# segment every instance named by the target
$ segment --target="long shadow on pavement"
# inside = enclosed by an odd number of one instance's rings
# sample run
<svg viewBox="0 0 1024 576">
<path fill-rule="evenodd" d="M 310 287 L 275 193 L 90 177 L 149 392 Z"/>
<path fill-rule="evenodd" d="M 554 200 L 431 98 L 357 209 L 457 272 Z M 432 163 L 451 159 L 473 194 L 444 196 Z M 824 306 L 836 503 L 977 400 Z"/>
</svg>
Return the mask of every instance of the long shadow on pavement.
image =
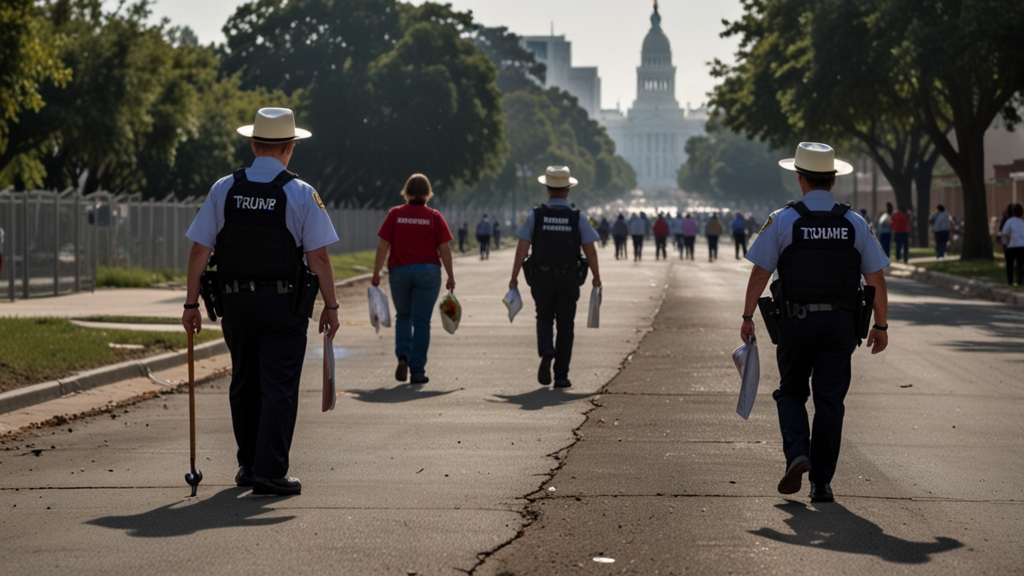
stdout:
<svg viewBox="0 0 1024 576">
<path fill-rule="evenodd" d="M 1024 314 L 1014 308 L 993 306 L 979 306 L 969 301 L 953 303 L 935 304 L 889 302 L 889 317 L 906 321 L 915 326 L 966 326 L 978 329 L 998 341 L 974 341 L 970 340 L 948 341 L 944 345 L 968 352 L 981 352 L 1018 354 L 1024 346 Z"/>
<path fill-rule="evenodd" d="M 577 400 L 591 397 L 593 394 L 576 394 L 548 388 L 539 388 L 527 393 L 516 395 L 494 395 L 498 398 L 502 399 L 502 402 L 520 405 L 523 410 L 540 410 L 547 407 L 560 405 Z"/>
<path fill-rule="evenodd" d="M 256 518 L 260 514 L 275 511 L 265 505 L 280 502 L 283 498 L 238 498 L 244 492 L 237 488 L 229 488 L 216 493 L 210 498 L 200 498 L 192 503 L 177 502 L 135 515 L 102 517 L 86 522 L 92 525 L 126 531 L 129 536 L 148 538 L 170 537 L 194 534 L 200 531 L 220 528 L 268 526 L 291 521 L 295 516 Z"/>
<path fill-rule="evenodd" d="M 354 399 L 364 402 L 377 403 L 399 403 L 432 398 L 449 394 L 457 391 L 464 390 L 463 388 L 445 391 L 423 390 L 404 385 L 393 388 L 383 388 L 368 390 L 347 390 L 345 393 L 353 395 Z"/>
<path fill-rule="evenodd" d="M 921 564 L 929 562 L 931 555 L 963 547 L 963 543 L 952 538 L 936 537 L 934 542 L 913 542 L 885 534 L 881 527 L 855 514 L 838 503 L 825 504 L 817 509 L 800 502 L 788 501 L 775 507 L 792 515 L 785 522 L 796 534 L 785 534 L 770 528 L 761 528 L 750 533 L 784 543 L 831 551 L 877 556 L 884 561 L 908 564 Z"/>
</svg>

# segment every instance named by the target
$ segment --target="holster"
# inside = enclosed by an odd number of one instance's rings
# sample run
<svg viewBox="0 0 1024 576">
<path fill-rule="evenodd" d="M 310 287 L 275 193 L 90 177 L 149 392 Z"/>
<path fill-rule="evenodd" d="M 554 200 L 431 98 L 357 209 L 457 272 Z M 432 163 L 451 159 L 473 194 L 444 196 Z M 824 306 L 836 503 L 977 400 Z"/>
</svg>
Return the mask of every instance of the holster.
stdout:
<svg viewBox="0 0 1024 576">
<path fill-rule="evenodd" d="M 585 284 L 589 271 L 589 262 L 586 258 L 581 255 L 577 262 L 576 273 L 579 285 L 582 286 Z"/>
<path fill-rule="evenodd" d="M 222 302 L 221 298 L 222 292 L 221 283 L 216 270 L 216 255 L 210 257 L 206 270 L 200 275 L 200 295 L 205 305 L 210 321 L 216 321 L 218 317 L 223 317 Z"/>
<path fill-rule="evenodd" d="M 312 318 L 316 298 L 319 291 L 319 279 L 317 275 L 307 268 L 301 268 L 290 297 L 291 312 L 296 315 L 308 318 Z"/>
<path fill-rule="evenodd" d="M 531 256 L 527 256 L 524 260 L 521 267 L 523 272 L 525 281 L 527 285 L 532 286 L 536 273 L 536 268 L 531 260 Z"/>
<path fill-rule="evenodd" d="M 873 304 L 876 292 L 875 287 L 866 285 L 861 287 L 859 291 L 855 310 L 856 328 L 856 334 L 859 339 L 863 340 L 867 338 L 870 329 L 873 310 Z"/>
<path fill-rule="evenodd" d="M 784 302 L 781 298 L 781 285 L 780 281 L 776 280 L 770 286 L 771 297 L 762 297 L 758 299 L 758 307 L 761 313 L 767 331 L 773 344 L 778 344 L 781 330 L 780 325 L 782 318 L 782 313 Z"/>
</svg>

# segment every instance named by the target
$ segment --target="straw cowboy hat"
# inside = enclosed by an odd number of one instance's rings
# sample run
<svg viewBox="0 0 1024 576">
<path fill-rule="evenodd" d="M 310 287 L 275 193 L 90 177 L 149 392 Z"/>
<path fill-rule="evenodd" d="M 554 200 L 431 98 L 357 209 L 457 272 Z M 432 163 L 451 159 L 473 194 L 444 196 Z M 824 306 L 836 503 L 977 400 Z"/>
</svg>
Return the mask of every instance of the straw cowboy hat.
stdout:
<svg viewBox="0 0 1024 576">
<path fill-rule="evenodd" d="M 853 166 L 846 162 L 835 159 L 834 149 L 823 143 L 803 142 L 798 145 L 796 152 L 796 157 L 779 161 L 779 165 L 785 169 L 809 176 L 816 177 L 838 176 L 853 173 Z"/>
<path fill-rule="evenodd" d="M 546 170 L 546 174 L 537 178 L 541 184 L 553 189 L 561 189 L 568 188 L 578 185 L 578 180 L 570 176 L 570 169 L 565 166 L 549 166 Z"/>
<path fill-rule="evenodd" d="M 306 130 L 296 128 L 293 111 L 286 108 L 262 108 L 257 113 L 254 124 L 241 127 L 237 129 L 237 133 L 258 142 L 269 143 L 283 143 L 311 137 L 311 133 Z"/>
</svg>

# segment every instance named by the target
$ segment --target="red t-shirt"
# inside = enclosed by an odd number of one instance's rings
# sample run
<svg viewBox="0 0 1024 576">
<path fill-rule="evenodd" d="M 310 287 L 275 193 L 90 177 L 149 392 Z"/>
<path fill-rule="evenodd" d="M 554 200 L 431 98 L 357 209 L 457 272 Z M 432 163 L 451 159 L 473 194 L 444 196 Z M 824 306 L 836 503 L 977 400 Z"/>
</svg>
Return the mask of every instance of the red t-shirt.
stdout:
<svg viewBox="0 0 1024 576">
<path fill-rule="evenodd" d="M 452 235 L 442 215 L 437 211 L 422 205 L 407 204 L 390 210 L 378 232 L 378 236 L 391 244 L 390 253 L 387 265 L 391 268 L 416 264 L 431 264 L 440 265 L 438 246 L 452 240 Z"/>
<path fill-rule="evenodd" d="M 910 224 L 908 216 L 900 211 L 892 215 L 892 228 L 894 233 L 910 232 Z"/>
<path fill-rule="evenodd" d="M 659 219 L 654 222 L 653 228 L 653 232 L 656 237 L 666 237 L 669 233 L 669 227 L 667 223 L 664 219 Z"/>
</svg>

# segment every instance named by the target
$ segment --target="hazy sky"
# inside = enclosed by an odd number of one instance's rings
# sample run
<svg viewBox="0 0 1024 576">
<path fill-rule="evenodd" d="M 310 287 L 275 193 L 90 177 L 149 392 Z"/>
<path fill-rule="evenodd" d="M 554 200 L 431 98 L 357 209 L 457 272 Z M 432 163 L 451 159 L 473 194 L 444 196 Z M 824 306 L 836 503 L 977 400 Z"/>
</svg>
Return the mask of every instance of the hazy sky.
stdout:
<svg viewBox="0 0 1024 576">
<path fill-rule="evenodd" d="M 639 64 L 642 41 L 650 27 L 651 0 L 447 0 L 458 10 L 473 10 L 476 20 L 488 26 L 505 26 L 519 35 L 549 35 L 553 23 L 555 35 L 565 35 L 573 44 L 573 64 L 577 66 L 598 66 L 602 82 L 602 107 L 609 108 L 620 102 L 623 109 L 628 108 L 635 98 L 635 69 Z M 688 102 L 695 106 L 706 100 L 706 94 L 714 85 L 706 63 L 716 57 L 730 62 L 737 43 L 732 39 L 721 39 L 722 19 L 735 20 L 741 13 L 740 0 L 660 0 L 663 29 L 672 43 L 674 62 L 677 68 L 677 98 L 683 106 Z M 154 12 L 155 17 L 167 17 L 175 24 L 184 24 L 194 29 L 203 43 L 224 41 L 220 29 L 242 0 L 156 0 Z M 116 0 L 104 0 L 109 7 L 116 6 Z"/>
</svg>

